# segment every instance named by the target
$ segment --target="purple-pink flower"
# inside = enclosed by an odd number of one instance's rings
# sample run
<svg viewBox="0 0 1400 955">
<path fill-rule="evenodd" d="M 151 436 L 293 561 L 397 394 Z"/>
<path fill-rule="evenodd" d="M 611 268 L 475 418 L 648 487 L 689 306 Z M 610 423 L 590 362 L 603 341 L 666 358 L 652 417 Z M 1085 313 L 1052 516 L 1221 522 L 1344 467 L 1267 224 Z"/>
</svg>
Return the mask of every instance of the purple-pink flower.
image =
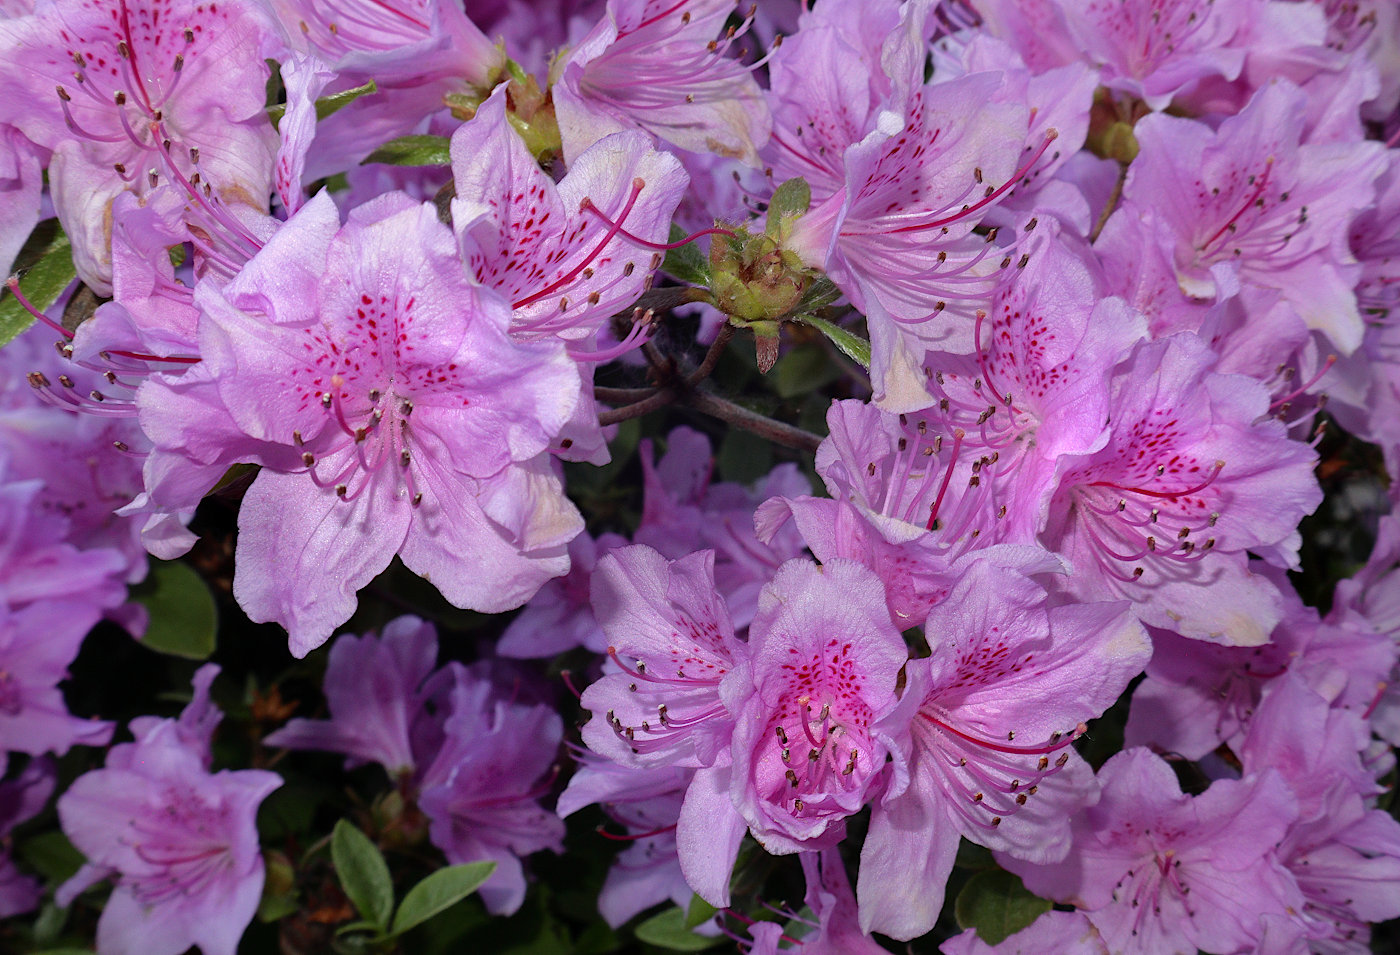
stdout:
<svg viewBox="0 0 1400 955">
<path fill-rule="evenodd" d="M 63 832 L 88 859 L 84 868 L 58 890 L 58 903 L 65 906 L 92 884 L 111 877 L 115 886 L 98 922 L 97 947 L 115 955 L 178 955 L 195 944 L 207 955 L 232 955 L 256 910 L 265 878 L 255 822 L 258 805 L 283 782 L 277 774 L 260 770 L 209 772 L 206 752 L 200 752 L 200 740 L 190 739 L 176 719 L 150 720 L 136 729 L 137 741 L 112 748 L 104 768 L 81 775 L 57 801 Z M 206 711 L 209 667 L 203 671 L 205 691 L 197 693 L 191 709 Z"/>
</svg>

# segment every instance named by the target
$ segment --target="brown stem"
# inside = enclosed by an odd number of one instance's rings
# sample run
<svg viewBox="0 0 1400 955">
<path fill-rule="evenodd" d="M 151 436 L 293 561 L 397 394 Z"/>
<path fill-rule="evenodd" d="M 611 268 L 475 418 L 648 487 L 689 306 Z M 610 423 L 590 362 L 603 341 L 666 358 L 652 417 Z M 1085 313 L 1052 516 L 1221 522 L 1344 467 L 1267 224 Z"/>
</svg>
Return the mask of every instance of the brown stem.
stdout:
<svg viewBox="0 0 1400 955">
<path fill-rule="evenodd" d="M 700 365 L 684 380 L 687 386 L 693 388 L 712 373 L 728 343 L 734 335 L 734 327 L 726 323 L 718 332 L 714 341 L 709 348 Z"/>
<path fill-rule="evenodd" d="M 621 404 L 633 402 L 647 398 L 656 393 L 657 388 L 618 388 L 602 386 L 595 386 L 593 390 L 594 398 L 599 401 L 612 404 Z"/>
<path fill-rule="evenodd" d="M 600 426 L 607 426 L 644 415 L 674 402 L 677 397 L 676 393 L 667 387 L 657 391 L 649 397 L 631 404 L 601 412 L 598 418 Z"/>
<path fill-rule="evenodd" d="M 1117 205 L 1121 197 L 1130 164 L 1120 162 L 1120 170 L 1112 190 L 1102 212 L 1088 237 L 1088 241 L 1092 244 L 1097 239 Z"/>
<path fill-rule="evenodd" d="M 694 409 L 756 434 L 781 445 L 814 454 L 822 440 L 821 436 L 759 414 L 728 400 L 703 391 L 695 391 L 684 396 L 683 402 Z"/>
</svg>

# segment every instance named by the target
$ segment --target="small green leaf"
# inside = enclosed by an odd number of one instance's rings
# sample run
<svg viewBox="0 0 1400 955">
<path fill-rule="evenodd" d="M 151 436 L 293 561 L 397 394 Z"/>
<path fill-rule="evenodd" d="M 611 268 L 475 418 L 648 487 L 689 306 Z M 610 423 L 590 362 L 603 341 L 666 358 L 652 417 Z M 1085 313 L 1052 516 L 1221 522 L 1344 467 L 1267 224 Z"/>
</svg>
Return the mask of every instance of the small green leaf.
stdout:
<svg viewBox="0 0 1400 955">
<path fill-rule="evenodd" d="M 62 832 L 50 830 L 36 835 L 21 842 L 17 847 L 18 854 L 29 866 L 50 882 L 57 883 L 65 881 L 76 873 L 85 861 L 84 855 L 76 849 Z"/>
<path fill-rule="evenodd" d="M 448 165 L 451 161 L 449 149 L 450 140 L 446 137 L 433 135 L 408 135 L 387 142 L 371 153 L 361 164 L 377 163 L 413 166 Z"/>
<path fill-rule="evenodd" d="M 806 314 L 797 316 L 796 320 L 815 328 L 822 332 L 841 352 L 868 370 L 871 359 L 870 343 L 864 339 L 831 322 L 813 315 Z"/>
<path fill-rule="evenodd" d="M 300 907 L 299 902 L 295 896 L 264 896 L 260 901 L 256 913 L 258 920 L 264 923 L 271 923 L 279 920 L 298 911 Z"/>
<path fill-rule="evenodd" d="M 780 184 L 774 192 L 769 202 L 765 230 L 768 235 L 777 235 L 785 222 L 806 213 L 811 205 L 811 190 L 807 182 L 802 177 L 795 177 Z"/>
<path fill-rule="evenodd" d="M 673 907 L 639 924 L 635 930 L 636 937 L 641 941 L 669 950 L 687 952 L 702 951 L 726 941 L 724 936 L 707 937 L 696 934 L 686 926 L 687 913 L 678 907 Z"/>
<path fill-rule="evenodd" d="M 719 910 L 698 895 L 694 895 L 686 912 L 685 927 L 691 929 L 711 919 Z"/>
<path fill-rule="evenodd" d="M 31 953 L 31 955 L 94 955 L 92 949 L 77 947 L 66 947 L 62 948 L 47 949 L 40 951 Z"/>
<path fill-rule="evenodd" d="M 47 220 L 38 225 L 31 240 L 41 239 L 37 248 L 26 247 L 20 254 L 18 261 L 25 261 L 31 253 L 35 256 L 33 263 L 20 281 L 21 292 L 34 307 L 42 311 L 52 305 L 77 276 L 68 239 L 56 222 Z M 7 344 L 33 324 L 36 320 L 14 295 L 7 291 L 0 295 L 0 346 Z"/>
<path fill-rule="evenodd" d="M 214 599 L 203 579 L 188 565 L 180 561 L 152 561 L 147 578 L 131 590 L 133 598 L 147 609 L 150 623 L 140 643 L 156 652 L 196 660 L 206 660 L 215 650 L 217 639 L 217 612 Z"/>
<path fill-rule="evenodd" d="M 55 903 L 50 901 L 43 904 L 39 914 L 34 920 L 33 927 L 33 943 L 37 946 L 47 946 L 57 943 L 68 922 L 69 908 L 59 908 Z"/>
<path fill-rule="evenodd" d="M 667 250 L 661 266 L 661 270 L 681 281 L 700 286 L 708 286 L 710 281 L 710 270 L 708 261 L 692 241 L 683 245 Z M 683 228 L 673 223 L 670 230 L 669 243 L 679 242 L 688 235 Z"/>
<path fill-rule="evenodd" d="M 431 873 L 407 892 L 394 917 L 390 937 L 401 934 L 424 922 L 472 894 L 489 878 L 496 868 L 494 860 L 451 866 Z"/>
<path fill-rule="evenodd" d="M 997 945 L 1011 935 L 1027 927 L 1037 918 L 1052 907 L 1051 902 L 1033 895 L 1025 889 L 1019 877 L 1003 870 L 981 871 L 970 878 L 956 899 L 954 913 L 958 926 L 963 929 L 974 928 L 981 939 L 989 945 Z"/>
<path fill-rule="evenodd" d="M 323 120 L 362 96 L 377 93 L 377 85 L 372 79 L 365 84 L 317 99 L 315 107 L 318 120 Z"/>
<path fill-rule="evenodd" d="M 387 931 L 394 904 L 393 889 L 388 867 L 378 848 L 362 831 L 343 818 L 336 823 L 332 836 L 331 847 L 332 860 L 343 890 L 360 914 L 380 932 Z"/>
<path fill-rule="evenodd" d="M 377 92 L 377 85 L 373 79 L 365 84 L 317 99 L 315 105 L 317 120 L 323 120 L 360 97 Z M 276 103 L 266 108 L 267 113 L 276 129 L 286 112 L 286 103 Z"/>
<path fill-rule="evenodd" d="M 374 923 L 367 920 L 359 920 L 338 927 L 336 931 L 337 938 L 338 937 L 359 932 L 372 933 L 378 934 L 379 929 Z"/>
<path fill-rule="evenodd" d="M 813 312 L 838 300 L 843 293 L 826 275 L 816 275 L 805 291 L 794 311 L 799 312 Z"/>
<path fill-rule="evenodd" d="M 842 372 L 818 342 L 809 342 L 793 348 L 779 358 L 774 369 L 774 389 L 781 398 L 790 399 L 819 389 L 840 377 Z"/>
</svg>

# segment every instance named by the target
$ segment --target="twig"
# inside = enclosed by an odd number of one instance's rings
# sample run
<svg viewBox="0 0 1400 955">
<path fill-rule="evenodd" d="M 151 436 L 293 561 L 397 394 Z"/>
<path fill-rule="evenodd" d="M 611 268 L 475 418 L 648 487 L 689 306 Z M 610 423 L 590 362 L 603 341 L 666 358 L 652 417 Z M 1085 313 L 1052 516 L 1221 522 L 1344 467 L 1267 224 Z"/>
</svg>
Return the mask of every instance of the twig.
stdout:
<svg viewBox="0 0 1400 955">
<path fill-rule="evenodd" d="M 643 388 L 623 388 L 600 386 L 595 386 L 593 390 L 594 398 L 599 401 L 612 404 L 621 404 L 635 402 L 649 397 L 656 393 L 657 389 L 653 387 Z"/>
<path fill-rule="evenodd" d="M 781 445 L 814 454 L 822 440 L 821 436 L 759 414 L 728 400 L 703 391 L 694 391 L 683 397 L 683 403 L 694 409 L 761 436 Z"/>
<path fill-rule="evenodd" d="M 685 382 L 688 387 L 693 388 L 712 373 L 728 343 L 734 335 L 734 327 L 726 323 L 718 332 L 714 341 L 710 346 L 700 365 L 689 375 L 685 377 Z"/>
<path fill-rule="evenodd" d="M 677 396 L 675 392 L 667 387 L 657 391 L 649 397 L 631 404 L 601 412 L 598 418 L 600 426 L 606 426 L 641 416 L 675 402 Z"/>
<path fill-rule="evenodd" d="M 1088 241 L 1092 244 L 1097 239 L 1117 205 L 1121 197 L 1130 164 L 1120 162 L 1120 167 L 1118 176 L 1104 208 L 1088 237 Z"/>
</svg>

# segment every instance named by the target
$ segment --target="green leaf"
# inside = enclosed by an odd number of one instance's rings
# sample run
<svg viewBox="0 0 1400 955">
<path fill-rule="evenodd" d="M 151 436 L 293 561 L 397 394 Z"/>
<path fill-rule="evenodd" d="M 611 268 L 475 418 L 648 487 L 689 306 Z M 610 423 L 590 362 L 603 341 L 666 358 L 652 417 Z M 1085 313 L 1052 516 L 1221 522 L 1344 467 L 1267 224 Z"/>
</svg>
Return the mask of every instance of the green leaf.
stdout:
<svg viewBox="0 0 1400 955">
<path fill-rule="evenodd" d="M 140 643 L 156 652 L 196 660 L 206 660 L 215 650 L 217 639 L 217 612 L 214 599 L 203 579 L 188 565 L 180 561 L 152 561 L 147 578 L 131 589 L 132 597 L 147 609 L 150 618 L 147 630 Z"/>
<path fill-rule="evenodd" d="M 361 164 L 377 163 L 413 166 L 448 165 L 451 161 L 449 149 L 450 140 L 446 137 L 433 135 L 408 135 L 387 142 L 371 153 Z"/>
<path fill-rule="evenodd" d="M 332 835 L 331 848 L 332 860 L 343 890 L 360 914 L 380 932 L 387 931 L 394 904 L 393 889 L 388 867 L 378 848 L 362 831 L 346 820 L 337 821 Z"/>
<path fill-rule="evenodd" d="M 806 313 L 813 312 L 838 300 L 843 293 L 827 276 L 818 274 L 809 285 L 795 308 L 793 312 Z"/>
<path fill-rule="evenodd" d="M 688 952 L 702 951 L 726 941 L 725 936 L 707 937 L 696 934 L 686 926 L 687 913 L 678 907 L 673 907 L 643 922 L 635 928 L 636 937 L 642 941 L 668 950 Z"/>
<path fill-rule="evenodd" d="M 261 922 L 268 923 L 277 921 L 298 911 L 300 907 L 298 899 L 294 896 L 264 896 L 260 901 L 255 915 Z"/>
<path fill-rule="evenodd" d="M 36 248 L 22 250 L 18 261 L 25 261 L 30 253 L 34 254 L 33 264 L 20 281 L 21 292 L 35 308 L 41 311 L 52 305 L 75 278 L 76 272 L 68 239 L 56 222 L 47 220 L 39 224 L 32 239 L 40 240 Z M 0 346 L 7 344 L 33 324 L 36 320 L 14 295 L 7 292 L 0 296 Z"/>
<path fill-rule="evenodd" d="M 691 929 L 711 919 L 719 910 L 698 895 L 693 895 L 686 913 L 685 927 Z"/>
<path fill-rule="evenodd" d="M 661 266 L 661 270 L 681 281 L 700 286 L 708 286 L 710 282 L 709 262 L 692 241 L 684 245 L 667 250 Z M 679 242 L 687 236 L 686 231 L 678 225 L 673 223 L 670 230 L 669 242 Z"/>
<path fill-rule="evenodd" d="M 367 920 L 360 920 L 337 927 L 336 936 L 339 937 L 359 932 L 372 933 L 377 933 L 380 931 L 376 924 Z"/>
<path fill-rule="evenodd" d="M 377 93 L 377 84 L 371 79 L 365 84 L 317 99 L 315 107 L 318 120 L 323 120 L 362 96 Z"/>
<path fill-rule="evenodd" d="M 63 948 L 46 949 L 41 951 L 31 953 L 31 955 L 94 955 L 93 950 L 91 949 L 79 947 L 65 947 Z"/>
<path fill-rule="evenodd" d="M 84 855 L 72 845 L 62 831 L 46 831 L 25 840 L 17 846 L 18 854 L 29 866 L 50 882 L 57 883 L 65 881 L 77 872 L 85 861 Z"/>
<path fill-rule="evenodd" d="M 797 316 L 795 320 L 815 328 L 822 332 L 841 352 L 868 370 L 871 362 L 870 342 L 822 318 L 810 314 Z"/>
<path fill-rule="evenodd" d="M 37 946 L 47 946 L 57 943 L 68 922 L 69 909 L 59 907 L 52 901 L 44 903 L 38 916 L 34 919 L 33 928 L 33 943 Z"/>
<path fill-rule="evenodd" d="M 842 372 L 830 358 L 827 352 L 815 341 L 792 348 L 778 360 L 774 368 L 774 389 L 781 398 L 789 399 L 814 391 L 839 378 Z"/>
<path fill-rule="evenodd" d="M 323 120 L 360 97 L 378 92 L 374 79 L 362 85 L 317 99 L 315 105 L 317 120 Z M 267 108 L 267 112 L 275 128 L 279 125 L 286 111 L 286 103 L 277 103 Z"/>
<path fill-rule="evenodd" d="M 769 202 L 765 230 L 767 235 L 777 235 L 785 222 L 807 212 L 811 203 L 811 190 L 807 182 L 802 177 L 795 177 L 780 184 L 774 192 Z"/>
<path fill-rule="evenodd" d="M 396 936 L 424 922 L 472 894 L 489 878 L 496 868 L 494 860 L 474 863 L 455 865 L 433 872 L 410 889 L 403 899 L 393 920 L 390 936 Z"/>
<path fill-rule="evenodd" d="M 1019 877 L 1003 870 L 981 871 L 971 877 L 956 899 L 954 913 L 958 926 L 963 929 L 974 928 L 981 939 L 989 945 L 997 945 L 1009 936 L 1028 926 L 1038 917 L 1052 908 L 1051 902 L 1035 896 L 1025 889 Z"/>
</svg>

